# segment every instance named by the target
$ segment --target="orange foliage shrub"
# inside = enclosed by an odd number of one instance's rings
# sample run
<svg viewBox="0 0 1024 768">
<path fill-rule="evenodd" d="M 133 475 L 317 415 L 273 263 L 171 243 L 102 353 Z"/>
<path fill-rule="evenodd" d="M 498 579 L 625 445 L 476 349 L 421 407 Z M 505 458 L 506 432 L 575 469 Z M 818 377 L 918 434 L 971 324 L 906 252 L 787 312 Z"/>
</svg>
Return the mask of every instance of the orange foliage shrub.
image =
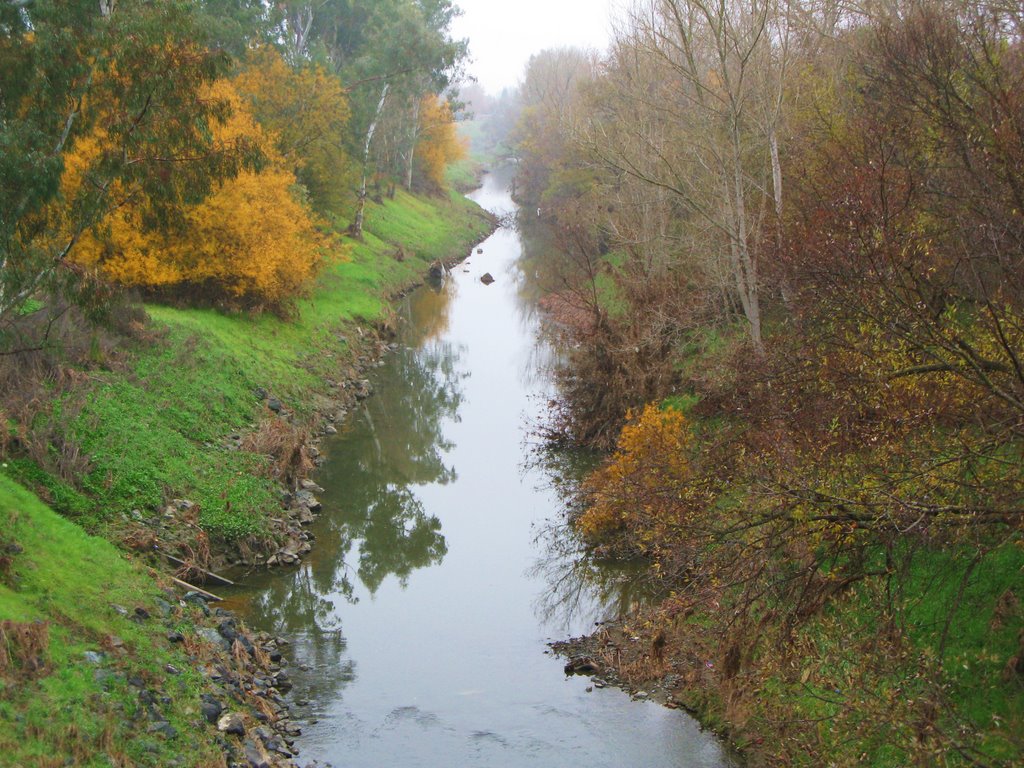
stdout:
<svg viewBox="0 0 1024 768">
<path fill-rule="evenodd" d="M 184 210 L 177 226 L 149 226 L 145 202 L 125 191 L 119 196 L 125 201 L 83 236 L 72 257 L 79 265 L 95 270 L 116 283 L 163 294 L 186 292 L 232 306 L 283 311 L 312 279 L 320 261 L 320 249 L 325 243 L 304 203 L 295 195 L 296 180 L 268 136 L 252 116 L 230 82 L 221 80 L 210 86 L 208 97 L 224 101 L 231 106 L 230 115 L 212 127 L 217 148 L 226 151 L 243 139 L 259 145 L 267 164 L 260 171 L 246 170 L 220 184 L 205 200 Z M 99 151 L 103 138 L 101 134 L 79 142 L 67 164 L 62 183 L 67 190 L 81 183 L 79 168 L 88 164 L 87 153 Z"/>
<path fill-rule="evenodd" d="M 577 521 L 578 528 L 588 537 L 601 537 L 629 529 L 646 548 L 654 545 L 667 526 L 677 526 L 684 508 L 683 499 L 687 492 L 687 483 L 691 475 L 689 458 L 692 438 L 685 416 L 676 409 L 661 410 L 656 404 L 647 404 L 638 418 L 630 414 L 630 422 L 621 431 L 615 453 L 606 464 L 587 479 L 586 490 L 590 504 Z"/>
<path fill-rule="evenodd" d="M 416 150 L 419 168 L 424 182 L 437 190 L 445 189 L 444 177 L 447 166 L 463 158 L 466 154 L 465 142 L 457 134 L 453 117 L 449 104 L 437 96 L 429 95 L 422 100 L 420 110 L 420 135 Z"/>
<path fill-rule="evenodd" d="M 350 110 L 348 100 L 339 78 L 321 66 L 310 64 L 295 70 L 273 47 L 265 46 L 249 52 L 245 67 L 232 81 L 258 121 L 273 138 L 276 148 L 309 192 L 311 204 L 325 215 L 341 210 L 352 195 L 355 167 L 344 150 Z"/>
</svg>

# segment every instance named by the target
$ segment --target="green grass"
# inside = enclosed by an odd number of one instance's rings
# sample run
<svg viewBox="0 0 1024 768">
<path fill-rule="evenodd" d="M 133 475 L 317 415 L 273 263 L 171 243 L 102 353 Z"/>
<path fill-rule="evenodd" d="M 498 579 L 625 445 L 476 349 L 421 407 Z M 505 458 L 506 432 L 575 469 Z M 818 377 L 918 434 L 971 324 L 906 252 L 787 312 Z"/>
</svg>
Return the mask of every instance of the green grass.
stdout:
<svg viewBox="0 0 1024 768">
<path fill-rule="evenodd" d="M 954 552 L 926 549 L 915 553 L 907 576 L 897 580 L 896 620 L 905 630 L 906 644 L 887 644 L 878 606 L 886 599 L 882 583 L 863 583 L 800 630 L 814 649 L 800 661 L 812 673 L 806 681 L 793 679 L 791 670 L 782 669 L 762 686 L 763 717 L 770 722 L 816 723 L 819 749 L 840 765 L 861 763 L 879 767 L 908 765 L 912 758 L 899 746 L 914 742 L 914 728 L 926 702 L 939 701 L 938 724 L 945 733 L 958 733 L 988 765 L 1011 764 L 1020 757 L 1019 729 L 1024 720 L 1024 702 L 1018 681 L 1003 677 L 1004 664 L 1019 649 L 1020 606 L 1011 600 L 1010 614 L 999 617 L 1001 596 L 1019 592 L 1024 581 L 1024 549 L 1017 540 L 1002 545 L 969 571 L 970 549 Z M 794 765 L 816 765 L 815 759 L 794 756 Z M 931 684 L 932 674 L 942 681 L 939 691 Z M 963 764 L 950 754 L 948 765 Z M 863 763 L 862 755 L 870 755 L 870 763 Z"/>
<path fill-rule="evenodd" d="M 214 764 L 219 754 L 210 726 L 201 723 L 198 708 L 203 679 L 183 655 L 167 642 L 157 599 L 164 597 L 147 575 L 127 561 L 110 543 L 89 535 L 42 504 L 35 496 L 0 474 L 0 543 L 8 552 L 14 543 L 20 550 L 0 575 L 0 618 L 17 622 L 46 622 L 49 636 L 43 671 L 29 674 L 23 665 L 0 675 L 0 754 L 4 765 L 19 766 L 55 765 L 110 766 L 114 755 L 129 758 L 134 764 L 154 766 Z M 129 679 L 139 678 L 166 699 L 157 704 L 161 714 L 179 733 L 174 739 L 147 732 L 150 719 Z M 124 607 L 131 615 L 137 606 L 146 609 L 153 618 L 135 623 L 112 606 Z M 84 653 L 91 651 L 105 654 L 100 664 L 87 663 Z M 118 638 L 125 650 L 119 654 L 110 650 L 111 638 Z M 17 658 L 17 648 L 12 644 L 6 648 Z M 175 675 L 167 670 L 168 663 L 181 672 Z"/>
<path fill-rule="evenodd" d="M 54 448 L 44 467 L 21 459 L 10 467 L 16 477 L 40 492 L 54 508 L 96 532 L 138 508 L 148 517 L 174 498 L 187 498 L 200 505 L 200 524 L 216 540 L 232 540 L 266 531 L 265 521 L 276 509 L 275 487 L 264 471 L 267 461 L 262 455 L 228 449 L 227 435 L 252 429 L 269 412 L 254 393 L 258 387 L 270 392 L 301 418 L 309 415 L 315 392 L 326 389 L 325 378 L 339 378 L 350 351 L 347 339 L 358 333 L 354 325 L 374 325 L 386 317 L 388 295 L 422 278 L 432 260 L 464 256 L 492 225 L 477 207 L 460 196 L 421 198 L 399 192 L 394 199 L 367 208 L 364 241 L 346 244 L 344 252 L 330 259 L 309 296 L 299 301 L 293 320 L 154 305 L 146 307 L 162 339 L 148 345 L 139 345 L 127 370 L 92 372 L 89 387 L 71 392 L 37 420 L 34 428 L 51 446 L 64 445 L 63 454 Z M 64 465 L 63 480 L 54 469 Z"/>
</svg>

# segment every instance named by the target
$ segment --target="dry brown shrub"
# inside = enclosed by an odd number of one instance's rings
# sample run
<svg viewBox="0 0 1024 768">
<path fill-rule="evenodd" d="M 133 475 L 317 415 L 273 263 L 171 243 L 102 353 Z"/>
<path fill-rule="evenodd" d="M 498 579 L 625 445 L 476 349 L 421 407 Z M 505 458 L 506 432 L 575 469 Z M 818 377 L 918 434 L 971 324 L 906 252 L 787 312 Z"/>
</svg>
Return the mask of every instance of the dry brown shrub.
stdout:
<svg viewBox="0 0 1024 768">
<path fill-rule="evenodd" d="M 250 664 L 250 656 L 244 645 L 238 639 L 234 639 L 231 649 L 231 656 L 239 670 L 247 670 Z"/>
<path fill-rule="evenodd" d="M 49 644 L 49 623 L 40 621 L 28 622 L 17 622 L 10 620 L 5 620 L 0 623 L 0 676 L 15 679 L 33 679 L 43 676 L 48 670 L 46 655 Z"/>
<path fill-rule="evenodd" d="M 308 430 L 289 423 L 285 420 L 275 416 L 262 419 L 255 431 L 248 433 L 244 438 L 241 445 L 243 450 L 268 456 L 273 460 L 268 468 L 268 475 L 272 478 L 290 485 L 309 472 L 315 466 L 304 448 L 309 436 Z"/>
<path fill-rule="evenodd" d="M 267 717 L 270 722 L 276 722 L 278 718 L 278 714 L 269 701 L 261 697 L 254 697 L 254 705 L 256 709 L 260 711 L 263 715 Z"/>
<path fill-rule="evenodd" d="M 268 669 L 271 663 L 269 656 L 259 645 L 254 644 L 252 656 L 254 662 L 260 669 Z"/>
<path fill-rule="evenodd" d="M 128 532 L 122 539 L 123 545 L 127 548 L 136 551 L 149 551 L 157 544 L 158 538 L 155 532 L 148 528 L 138 527 Z"/>
<path fill-rule="evenodd" d="M 205 532 L 197 528 L 192 528 L 194 535 L 192 539 L 179 544 L 179 553 L 183 563 L 176 569 L 176 576 L 186 581 L 197 581 L 204 584 L 206 580 L 206 573 L 210 568 L 213 559 L 208 536 Z"/>
</svg>

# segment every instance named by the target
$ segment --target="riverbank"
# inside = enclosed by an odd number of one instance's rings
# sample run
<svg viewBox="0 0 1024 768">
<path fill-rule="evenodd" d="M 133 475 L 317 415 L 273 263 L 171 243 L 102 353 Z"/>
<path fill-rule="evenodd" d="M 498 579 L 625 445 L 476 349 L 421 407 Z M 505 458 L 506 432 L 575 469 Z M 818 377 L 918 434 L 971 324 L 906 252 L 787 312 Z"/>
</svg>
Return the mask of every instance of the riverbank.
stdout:
<svg viewBox="0 0 1024 768">
<path fill-rule="evenodd" d="M 460 196 L 429 200 L 398 193 L 395 199 L 368 206 L 364 237 L 327 264 L 312 294 L 298 304 L 294 318 L 221 314 L 213 310 L 147 305 L 148 319 L 135 318 L 128 334 L 94 336 L 93 352 L 55 365 L 61 375 L 8 403 L 9 433 L 5 444 L 2 497 L 5 512 L 2 596 L 6 637 L 23 636 L 28 644 L 0 666 L 4 713 L 0 747 L 21 766 L 60 764 L 71 754 L 80 765 L 104 764 L 122 754 L 137 765 L 201 765 L 232 764 L 283 764 L 293 732 L 283 701 L 282 651 L 274 638 L 247 634 L 234 618 L 170 588 L 170 575 L 201 583 L 204 573 L 232 564 L 291 564 L 312 545 L 305 527 L 319 507 L 306 475 L 320 459 L 317 440 L 336 431 L 354 402 L 370 394 L 362 375 L 386 353 L 390 321 L 389 299 L 424 279 L 431 263 L 461 257 L 494 226 L 490 217 Z M 241 724 L 220 721 L 236 706 Z M 155 552 L 159 549 L 182 563 L 171 567 Z M 225 710 L 208 723 L 214 701 Z M 11 481 L 31 487 L 45 505 Z"/>
<path fill-rule="evenodd" d="M 148 321 L 132 338 L 119 338 L 119 348 L 67 371 L 65 386 L 53 388 L 52 400 L 29 411 L 16 428 L 18 437 L 9 450 L 6 473 L 36 491 L 54 510 L 104 538 L 136 545 L 155 536 L 183 559 L 203 568 L 233 562 L 254 563 L 288 541 L 290 527 L 281 525 L 281 511 L 299 511 L 290 496 L 318 458 L 310 442 L 331 431 L 353 401 L 366 395 L 361 375 L 386 352 L 390 297 L 423 280 L 432 261 L 465 254 L 494 224 L 462 196 L 428 200 L 399 193 L 395 199 L 368 207 L 364 240 L 346 243 L 346 250 L 325 267 L 312 294 L 298 304 L 294 318 L 222 314 L 214 310 L 147 305 Z"/>
<path fill-rule="evenodd" d="M 969 541 L 895 539 L 887 549 L 871 540 L 860 545 L 857 559 L 837 557 L 819 571 L 797 566 L 807 540 L 822 548 L 821 540 L 785 534 L 754 575 L 776 577 L 775 595 L 766 590 L 751 600 L 744 583 L 723 566 L 748 563 L 757 543 L 693 533 L 679 503 L 698 468 L 693 447 L 714 445 L 727 419 L 749 434 L 755 425 L 741 415 L 710 409 L 693 399 L 678 398 L 646 409 L 623 429 L 616 453 L 586 481 L 589 505 L 575 521 L 600 553 L 643 554 L 651 565 L 647 575 L 665 597 L 587 635 L 551 646 L 567 660 L 566 672 L 594 676 L 593 686 L 617 685 L 635 696 L 684 708 L 734 746 L 750 766 L 977 764 L 973 756 L 985 755 L 987 765 L 1020 765 L 1024 642 L 1020 597 L 1024 555 L 1019 534 L 985 535 Z M 737 531 L 755 527 L 764 520 L 763 486 L 746 485 L 738 475 L 731 478 L 717 505 L 700 499 L 699 514 L 712 510 L 717 522 L 738 518 Z M 608 498 L 620 500 L 624 518 L 642 508 L 650 528 L 604 527 L 603 536 L 593 537 L 594 522 L 609 513 Z M 799 582 L 800 590 L 783 591 L 778 583 L 784 579 Z M 628 494 L 614 495 L 622 476 L 629 479 Z M 642 500 L 636 489 L 650 490 L 646 499 L 667 500 L 663 506 Z M 729 557 L 742 550 L 743 561 Z"/>
</svg>

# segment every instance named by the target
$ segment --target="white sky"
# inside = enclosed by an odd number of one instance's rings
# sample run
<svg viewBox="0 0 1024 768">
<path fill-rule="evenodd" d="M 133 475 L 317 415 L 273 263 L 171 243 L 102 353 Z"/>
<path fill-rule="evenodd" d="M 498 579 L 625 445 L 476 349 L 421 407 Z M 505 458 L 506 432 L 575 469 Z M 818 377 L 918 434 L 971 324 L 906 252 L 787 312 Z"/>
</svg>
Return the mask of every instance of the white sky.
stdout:
<svg viewBox="0 0 1024 768">
<path fill-rule="evenodd" d="M 544 49 L 569 46 L 594 48 L 603 51 L 609 43 L 613 0 L 486 0 L 454 0 L 465 13 L 453 23 L 453 37 L 469 39 L 471 61 L 467 69 L 490 94 L 498 95 L 503 87 L 516 85 L 520 81 L 530 55 Z"/>
</svg>

